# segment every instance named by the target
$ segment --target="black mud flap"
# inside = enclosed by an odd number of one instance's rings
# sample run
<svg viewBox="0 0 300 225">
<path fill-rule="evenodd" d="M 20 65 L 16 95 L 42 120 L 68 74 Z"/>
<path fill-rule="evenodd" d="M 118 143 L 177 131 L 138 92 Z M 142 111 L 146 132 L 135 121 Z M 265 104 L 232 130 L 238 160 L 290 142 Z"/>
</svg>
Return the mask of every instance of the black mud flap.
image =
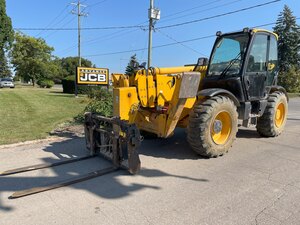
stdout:
<svg viewBox="0 0 300 225">
<path fill-rule="evenodd" d="M 98 115 L 93 113 L 87 112 L 85 115 L 85 132 L 86 144 L 87 148 L 91 155 L 95 155 L 99 154 L 108 159 L 112 161 L 114 166 L 119 168 L 120 167 L 128 170 L 131 174 L 135 174 L 140 171 L 141 163 L 139 158 L 138 149 L 141 143 L 142 139 L 139 130 L 135 124 L 128 124 L 127 121 L 123 121 L 116 117 L 109 118 Z"/>
</svg>

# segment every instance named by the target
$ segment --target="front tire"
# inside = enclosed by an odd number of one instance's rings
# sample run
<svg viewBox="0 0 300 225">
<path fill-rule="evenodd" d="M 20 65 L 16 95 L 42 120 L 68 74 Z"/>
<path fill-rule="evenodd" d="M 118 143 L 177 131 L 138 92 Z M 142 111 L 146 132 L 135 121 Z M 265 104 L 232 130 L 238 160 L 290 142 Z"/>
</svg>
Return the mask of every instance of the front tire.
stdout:
<svg viewBox="0 0 300 225">
<path fill-rule="evenodd" d="M 214 96 L 214 97 L 197 102 L 194 107 L 190 115 L 189 119 L 189 123 L 187 133 L 187 139 L 190 145 L 194 151 L 200 155 L 207 157 L 217 157 L 222 155 L 228 151 L 236 137 L 238 121 L 238 116 L 235 104 L 233 102 L 231 99 L 225 96 Z"/>
<path fill-rule="evenodd" d="M 257 132 L 262 136 L 267 137 L 274 137 L 280 135 L 284 129 L 286 122 L 287 118 L 288 108 L 287 98 L 285 94 L 281 92 L 277 91 L 275 92 L 270 94 L 269 97 L 268 101 L 267 106 L 263 114 L 258 120 L 256 128 L 257 128 Z"/>
</svg>

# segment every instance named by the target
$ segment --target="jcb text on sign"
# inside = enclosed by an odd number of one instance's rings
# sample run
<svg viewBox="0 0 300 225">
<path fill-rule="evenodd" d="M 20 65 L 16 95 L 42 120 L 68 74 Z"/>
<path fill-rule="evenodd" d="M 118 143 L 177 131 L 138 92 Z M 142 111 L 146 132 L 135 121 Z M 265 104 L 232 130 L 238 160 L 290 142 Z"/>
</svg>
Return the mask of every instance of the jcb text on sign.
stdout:
<svg viewBox="0 0 300 225">
<path fill-rule="evenodd" d="M 109 71 L 108 69 L 98 68 L 92 68 L 78 67 L 77 70 L 77 84 L 94 85 L 106 85 L 108 84 L 109 76 Z"/>
</svg>

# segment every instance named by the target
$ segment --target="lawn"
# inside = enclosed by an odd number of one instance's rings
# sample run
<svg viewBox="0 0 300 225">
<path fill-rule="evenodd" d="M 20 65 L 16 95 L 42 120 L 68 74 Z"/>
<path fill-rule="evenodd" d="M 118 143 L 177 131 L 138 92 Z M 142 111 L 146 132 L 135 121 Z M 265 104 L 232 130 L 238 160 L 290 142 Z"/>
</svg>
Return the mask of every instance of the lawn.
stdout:
<svg viewBox="0 0 300 225">
<path fill-rule="evenodd" d="M 83 110 L 88 101 L 85 97 L 75 98 L 74 95 L 66 94 L 62 94 L 60 89 L 45 89 L 26 87 L 27 88 L 4 89 L 0 89 L 0 145 L 19 142 L 29 140 L 44 138 L 48 136 L 50 131 L 59 125 L 67 121 L 71 121 L 73 117 Z"/>
<path fill-rule="evenodd" d="M 290 98 L 299 97 L 300 97 L 300 93 L 288 93 L 288 95 Z"/>
</svg>

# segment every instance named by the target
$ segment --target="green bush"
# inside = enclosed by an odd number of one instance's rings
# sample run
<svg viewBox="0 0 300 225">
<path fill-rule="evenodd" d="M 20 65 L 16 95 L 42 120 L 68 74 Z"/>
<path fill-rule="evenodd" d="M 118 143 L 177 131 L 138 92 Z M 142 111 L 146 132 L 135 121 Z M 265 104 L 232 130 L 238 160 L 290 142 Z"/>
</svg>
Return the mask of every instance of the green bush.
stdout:
<svg viewBox="0 0 300 225">
<path fill-rule="evenodd" d="M 74 94 L 75 92 L 75 76 L 73 75 L 71 75 L 62 80 L 63 92 L 64 93 Z M 78 94 L 87 94 L 92 90 L 98 91 L 102 89 L 103 88 L 100 86 L 94 86 L 82 85 L 78 85 Z M 107 87 L 102 87 L 104 88 L 106 88 Z"/>
<path fill-rule="evenodd" d="M 75 77 L 73 76 L 69 76 L 64 79 L 62 79 L 62 81 L 63 93 L 67 93 L 74 94 L 75 92 L 75 83 L 74 85 Z"/>
<path fill-rule="evenodd" d="M 84 113 L 87 112 L 91 112 L 99 114 L 106 117 L 111 117 L 113 114 L 113 99 L 112 92 L 110 92 L 104 89 L 101 89 L 97 90 L 90 90 L 88 94 L 89 99 L 90 97 L 90 101 L 88 104 L 85 108 L 84 111 L 75 117 L 75 121 L 80 122 L 84 122 Z"/>
<path fill-rule="evenodd" d="M 40 79 L 42 80 L 38 80 L 37 83 L 41 88 L 52 88 L 54 86 L 54 82 L 52 80 L 44 79 Z"/>
<path fill-rule="evenodd" d="M 13 79 L 14 82 L 17 82 L 21 80 L 19 76 L 14 76 Z"/>
<path fill-rule="evenodd" d="M 279 85 L 282 85 L 287 91 L 288 92 L 292 93 L 296 93 L 300 92 L 300 69 L 295 66 L 291 66 L 288 71 L 284 72 L 280 72 L 278 77 L 278 81 Z"/>
</svg>

